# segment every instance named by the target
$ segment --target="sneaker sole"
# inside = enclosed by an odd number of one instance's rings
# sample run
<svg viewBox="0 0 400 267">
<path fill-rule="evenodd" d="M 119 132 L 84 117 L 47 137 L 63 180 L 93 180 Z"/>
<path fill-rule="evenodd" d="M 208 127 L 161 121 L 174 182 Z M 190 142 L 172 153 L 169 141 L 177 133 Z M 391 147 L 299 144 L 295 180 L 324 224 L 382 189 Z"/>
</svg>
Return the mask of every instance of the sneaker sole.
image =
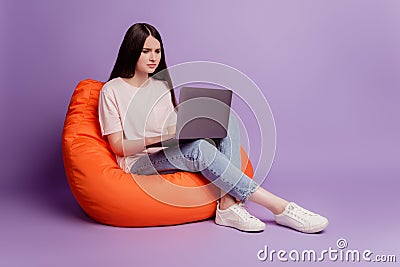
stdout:
<svg viewBox="0 0 400 267">
<path fill-rule="evenodd" d="M 320 225 L 314 227 L 310 229 L 305 230 L 304 232 L 307 233 L 317 233 L 322 231 L 328 226 L 329 222 L 327 220 L 326 222 Z"/>
<path fill-rule="evenodd" d="M 326 221 L 326 222 L 320 225 L 314 226 L 313 228 L 307 229 L 297 229 L 284 224 L 281 224 L 277 222 L 277 224 L 284 226 L 288 228 L 293 229 L 300 232 L 304 233 L 308 233 L 308 234 L 321 232 L 323 230 L 328 226 L 329 222 L 330 221 Z"/>
<path fill-rule="evenodd" d="M 252 229 L 240 228 L 234 225 L 226 224 L 219 220 L 218 217 L 216 217 L 215 222 L 218 225 L 228 227 L 244 232 L 257 233 L 262 232 L 266 229 L 265 228 L 264 226 L 262 229 Z"/>
</svg>

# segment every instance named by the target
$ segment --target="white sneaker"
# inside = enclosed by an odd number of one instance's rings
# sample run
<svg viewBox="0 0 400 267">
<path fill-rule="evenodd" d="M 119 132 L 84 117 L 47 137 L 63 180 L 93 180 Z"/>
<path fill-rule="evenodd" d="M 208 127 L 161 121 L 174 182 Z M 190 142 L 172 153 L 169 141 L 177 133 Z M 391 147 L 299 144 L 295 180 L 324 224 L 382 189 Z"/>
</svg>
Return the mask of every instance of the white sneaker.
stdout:
<svg viewBox="0 0 400 267">
<path fill-rule="evenodd" d="M 279 224 L 289 227 L 301 232 L 308 233 L 313 233 L 320 232 L 328 226 L 328 220 L 324 217 L 307 210 L 299 206 L 295 202 L 290 202 L 285 209 L 281 214 L 275 215 L 275 221 Z"/>
<path fill-rule="evenodd" d="M 231 227 L 235 228 L 242 231 L 249 232 L 262 232 L 265 228 L 265 224 L 260 220 L 249 213 L 244 207 L 242 203 L 232 205 L 232 206 L 227 209 L 223 210 L 219 210 L 219 203 L 218 201 L 215 219 L 215 223 L 219 225 Z"/>
</svg>

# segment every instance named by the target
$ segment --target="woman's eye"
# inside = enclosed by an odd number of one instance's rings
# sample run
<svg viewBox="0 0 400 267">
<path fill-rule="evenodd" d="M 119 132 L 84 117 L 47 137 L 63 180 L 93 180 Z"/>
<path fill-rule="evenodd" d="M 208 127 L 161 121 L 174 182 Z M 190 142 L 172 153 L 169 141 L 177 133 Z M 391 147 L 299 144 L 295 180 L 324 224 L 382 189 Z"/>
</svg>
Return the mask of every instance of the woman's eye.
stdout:
<svg viewBox="0 0 400 267">
<path fill-rule="evenodd" d="M 158 54 L 160 54 L 162 52 L 159 50 L 154 51 Z"/>
<path fill-rule="evenodd" d="M 146 50 L 141 51 L 144 53 L 148 53 L 150 51 Z"/>
</svg>

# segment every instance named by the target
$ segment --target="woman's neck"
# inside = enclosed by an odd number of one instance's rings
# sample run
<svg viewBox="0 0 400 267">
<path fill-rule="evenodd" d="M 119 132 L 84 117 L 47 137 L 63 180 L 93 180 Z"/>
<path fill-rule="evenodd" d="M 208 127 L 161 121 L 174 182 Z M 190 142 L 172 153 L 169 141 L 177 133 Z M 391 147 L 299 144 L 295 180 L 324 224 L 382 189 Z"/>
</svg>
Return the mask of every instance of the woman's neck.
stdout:
<svg viewBox="0 0 400 267">
<path fill-rule="evenodd" d="M 131 78 L 125 78 L 126 81 L 133 86 L 138 87 L 142 86 L 149 78 L 149 75 L 146 73 L 135 73 L 135 75 Z"/>
</svg>

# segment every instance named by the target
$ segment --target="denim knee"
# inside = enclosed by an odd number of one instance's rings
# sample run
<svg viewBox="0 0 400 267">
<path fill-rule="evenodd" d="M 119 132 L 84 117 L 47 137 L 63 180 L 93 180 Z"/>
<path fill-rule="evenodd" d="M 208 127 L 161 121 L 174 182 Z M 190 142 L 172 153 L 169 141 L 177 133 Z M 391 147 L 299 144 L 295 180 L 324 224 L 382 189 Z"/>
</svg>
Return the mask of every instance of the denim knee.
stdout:
<svg viewBox="0 0 400 267">
<path fill-rule="evenodd" d="M 191 143 L 191 149 L 192 147 L 191 153 L 195 159 L 199 160 L 201 159 L 205 160 L 205 159 L 209 158 L 209 156 L 215 155 L 217 151 L 217 148 L 208 141 L 204 139 L 199 139 Z"/>
</svg>

